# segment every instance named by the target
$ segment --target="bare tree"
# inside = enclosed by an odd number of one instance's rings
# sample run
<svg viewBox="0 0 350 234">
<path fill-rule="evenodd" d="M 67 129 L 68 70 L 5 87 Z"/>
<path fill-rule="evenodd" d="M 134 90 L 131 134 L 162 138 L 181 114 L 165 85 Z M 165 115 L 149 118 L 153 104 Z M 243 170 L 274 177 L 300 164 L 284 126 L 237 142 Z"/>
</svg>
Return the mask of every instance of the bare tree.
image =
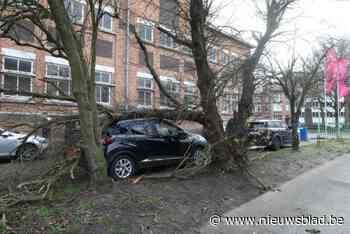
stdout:
<svg viewBox="0 0 350 234">
<path fill-rule="evenodd" d="M 98 110 L 96 102 L 95 91 L 96 44 L 98 33 L 98 28 L 100 21 L 104 14 L 113 14 L 104 8 L 110 7 L 116 10 L 118 5 L 118 0 L 90 0 L 86 1 L 84 15 L 75 15 L 76 13 L 72 8 L 70 1 L 56 0 L 38 1 L 6 0 L 0 2 L 0 25 L 1 37 L 10 39 L 18 45 L 35 48 L 47 52 L 53 56 L 63 58 L 68 60 L 71 70 L 73 97 L 68 99 L 78 102 L 79 114 L 81 128 L 81 133 L 83 154 L 86 161 L 90 177 L 92 183 L 96 183 L 98 168 L 98 160 L 103 160 L 102 152 L 99 147 L 98 142 L 100 131 L 98 126 L 97 115 Z M 35 40 L 31 41 L 23 40 L 19 35 L 19 30 L 30 35 Z M 38 97 L 51 98 L 47 95 L 42 95 L 28 92 L 26 94 Z M 1 89 L 2 92 L 10 90 Z M 58 100 L 61 97 L 53 97 Z M 23 92 L 16 92 L 20 94 Z"/>
<path fill-rule="evenodd" d="M 157 23 L 157 29 L 161 32 L 166 34 L 174 40 L 178 44 L 191 50 L 193 55 L 197 79 L 197 84 L 200 94 L 199 104 L 202 115 L 197 115 L 203 125 L 209 142 L 215 146 L 215 154 L 213 154 L 218 161 L 227 161 L 227 159 L 233 159 L 236 161 L 240 161 L 244 158 L 239 151 L 238 146 L 225 140 L 225 132 L 223 126 L 223 122 L 218 109 L 218 102 L 219 98 L 227 84 L 234 85 L 237 76 L 232 76 L 232 69 L 235 69 L 234 63 L 237 66 L 238 61 L 232 61 L 224 68 L 214 70 L 208 59 L 208 51 L 210 47 L 219 44 L 220 36 L 225 35 L 211 24 L 212 8 L 212 1 L 208 0 L 189 0 L 187 1 L 177 1 L 178 9 L 177 16 L 181 18 L 184 23 L 179 27 L 173 26 L 173 32 L 169 32 Z M 159 76 L 153 67 L 148 57 L 147 47 L 138 34 L 133 26 L 133 33 L 142 51 L 144 52 L 146 64 L 161 92 L 173 103 L 177 110 L 181 111 L 187 108 L 182 102 L 172 97 L 161 84 Z M 231 74 L 228 75 L 228 69 L 231 69 Z"/>
<path fill-rule="evenodd" d="M 299 118 L 306 99 L 311 93 L 313 89 L 319 89 L 320 85 L 322 81 L 322 75 L 320 75 L 320 71 L 324 57 L 325 56 L 318 53 L 315 53 L 315 55 L 309 59 L 293 58 L 288 62 L 287 66 L 282 66 L 277 60 L 274 64 L 271 64 L 270 70 L 273 83 L 281 88 L 284 94 L 289 101 L 291 117 L 292 133 L 293 140 L 292 144 L 294 150 L 298 150 L 299 146 L 298 131 Z"/>
<path fill-rule="evenodd" d="M 242 69 L 242 90 L 238 108 L 238 114 L 233 117 L 237 120 L 233 121 L 238 125 L 235 129 L 235 132 L 229 133 L 231 134 L 241 136 L 245 136 L 246 133 L 245 128 L 247 119 L 251 116 L 253 109 L 253 100 L 254 92 L 258 83 L 260 82 L 255 73 L 262 57 L 267 46 L 273 39 L 282 34 L 278 30 L 284 18 L 286 13 L 293 5 L 298 0 L 266 0 L 262 2 L 256 1 L 257 12 L 265 22 L 265 31 L 262 33 L 255 32 L 253 36 L 256 41 L 256 48 L 248 58 L 244 61 Z M 264 7 L 260 7 L 262 3 Z"/>
</svg>

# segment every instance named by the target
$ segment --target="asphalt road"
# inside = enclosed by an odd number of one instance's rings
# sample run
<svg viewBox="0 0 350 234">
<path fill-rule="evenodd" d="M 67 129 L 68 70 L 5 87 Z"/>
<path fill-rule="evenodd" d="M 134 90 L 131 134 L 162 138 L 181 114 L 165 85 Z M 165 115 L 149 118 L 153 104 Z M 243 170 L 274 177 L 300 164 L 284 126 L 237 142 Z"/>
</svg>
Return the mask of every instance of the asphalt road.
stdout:
<svg viewBox="0 0 350 234">
<path fill-rule="evenodd" d="M 305 173 L 281 186 L 279 191 L 269 192 L 239 207 L 224 214 L 217 214 L 222 217 L 213 216 L 212 223 L 218 224 L 214 226 L 208 221 L 201 229 L 201 233 L 259 234 L 301 234 L 305 233 L 336 234 L 350 234 L 350 155 L 347 155 Z M 291 224 L 285 225 L 286 219 L 292 220 L 289 217 L 304 225 Z M 253 222 L 275 223 L 275 225 L 246 225 Z M 332 225 L 324 225 L 323 222 L 329 222 L 333 214 Z M 233 217 L 247 217 L 251 220 L 241 218 L 239 219 Z M 311 220 L 314 225 L 307 224 Z M 249 217 L 256 217 L 254 221 Z M 231 225 L 233 221 L 236 225 Z M 237 226 L 237 222 L 242 223 Z"/>
</svg>

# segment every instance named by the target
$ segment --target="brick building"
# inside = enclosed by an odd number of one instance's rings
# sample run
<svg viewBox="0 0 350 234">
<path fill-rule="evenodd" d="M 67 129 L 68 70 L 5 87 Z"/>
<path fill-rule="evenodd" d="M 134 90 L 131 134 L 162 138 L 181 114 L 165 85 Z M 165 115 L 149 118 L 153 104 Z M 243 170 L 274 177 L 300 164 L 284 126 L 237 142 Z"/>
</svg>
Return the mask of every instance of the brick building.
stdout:
<svg viewBox="0 0 350 234">
<path fill-rule="evenodd" d="M 160 93 L 147 68 L 144 61 L 144 55 L 133 36 L 125 29 L 127 24 L 111 17 L 107 14 L 103 16 L 98 37 L 96 52 L 97 56 L 96 69 L 96 98 L 98 103 L 112 107 L 121 107 L 125 109 L 140 108 L 171 108 L 171 103 Z M 131 4 L 128 12 L 128 0 L 123 0 L 120 5 L 123 20 L 130 14 L 130 23 L 135 26 L 137 31 L 147 47 L 149 53 L 148 55 L 166 88 L 172 95 L 189 103 L 195 103 L 198 99 L 198 92 L 196 86 L 196 75 L 193 58 L 190 49 L 175 43 L 173 39 L 166 34 L 159 31 L 156 27 L 160 25 L 165 29 L 172 31 L 174 27 L 182 27 L 186 24 L 178 15 L 173 13 L 178 6 L 167 0 L 144 1 Z M 36 49 L 18 46 L 7 39 L 0 39 L 0 84 L 2 88 L 20 91 L 28 91 L 58 95 L 58 91 L 51 84 L 53 83 L 70 96 L 71 77 L 68 61 L 53 57 L 46 53 Z M 35 99 L 28 97 L 1 93 L 0 100 L 0 115 L 16 114 L 21 115 L 29 115 L 33 114 L 46 116 L 76 113 L 76 104 L 64 101 Z M 209 29 L 219 40 L 214 41 L 208 49 L 208 59 L 215 70 L 219 70 L 235 58 L 245 56 L 250 53 L 251 46 L 240 39 L 215 30 Z M 238 87 L 226 89 L 219 101 L 219 107 L 225 123 L 237 108 L 239 97 Z M 76 0 L 70 0 L 71 4 L 69 10 L 75 13 L 77 23 L 82 22 L 84 15 L 84 1 Z M 18 35 L 25 40 L 34 40 L 27 32 L 18 30 Z M 260 103 L 257 95 L 255 108 L 258 116 L 263 116 Z M 277 108 L 272 117 L 281 117 Z M 114 10 L 106 7 L 106 11 Z M 264 109 L 265 113 L 269 109 Z"/>
</svg>

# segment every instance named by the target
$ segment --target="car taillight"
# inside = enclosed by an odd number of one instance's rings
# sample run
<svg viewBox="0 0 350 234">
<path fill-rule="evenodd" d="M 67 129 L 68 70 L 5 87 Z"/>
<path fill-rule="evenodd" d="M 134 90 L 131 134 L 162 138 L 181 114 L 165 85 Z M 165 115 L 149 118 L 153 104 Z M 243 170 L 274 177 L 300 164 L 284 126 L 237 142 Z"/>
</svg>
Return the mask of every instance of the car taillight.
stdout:
<svg viewBox="0 0 350 234">
<path fill-rule="evenodd" d="M 106 136 L 102 138 L 101 143 L 104 145 L 108 145 L 112 143 L 113 141 L 111 136 Z"/>
</svg>

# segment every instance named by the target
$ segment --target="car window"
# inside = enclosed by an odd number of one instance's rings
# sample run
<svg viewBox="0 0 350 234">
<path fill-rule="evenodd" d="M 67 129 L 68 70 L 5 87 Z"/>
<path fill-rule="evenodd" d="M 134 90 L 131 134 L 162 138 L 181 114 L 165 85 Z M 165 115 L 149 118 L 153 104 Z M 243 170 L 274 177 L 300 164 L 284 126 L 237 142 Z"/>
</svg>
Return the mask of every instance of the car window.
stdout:
<svg viewBox="0 0 350 234">
<path fill-rule="evenodd" d="M 249 128 L 265 128 L 266 127 L 266 123 L 264 122 L 250 122 L 249 124 Z"/>
<path fill-rule="evenodd" d="M 157 122 L 156 127 L 157 133 L 162 137 L 177 136 L 179 132 L 179 130 L 178 128 L 174 126 L 169 123 L 162 121 L 158 123 Z"/>
<path fill-rule="evenodd" d="M 153 136 L 157 135 L 157 132 L 154 125 L 153 126 L 153 122 L 149 121 L 139 121 L 141 122 L 136 122 L 132 124 L 130 124 L 129 129 L 131 133 L 131 134 L 140 135 Z"/>
<path fill-rule="evenodd" d="M 272 128 L 281 128 L 282 127 L 281 122 L 277 121 L 273 121 L 269 122 L 269 127 Z"/>
</svg>

